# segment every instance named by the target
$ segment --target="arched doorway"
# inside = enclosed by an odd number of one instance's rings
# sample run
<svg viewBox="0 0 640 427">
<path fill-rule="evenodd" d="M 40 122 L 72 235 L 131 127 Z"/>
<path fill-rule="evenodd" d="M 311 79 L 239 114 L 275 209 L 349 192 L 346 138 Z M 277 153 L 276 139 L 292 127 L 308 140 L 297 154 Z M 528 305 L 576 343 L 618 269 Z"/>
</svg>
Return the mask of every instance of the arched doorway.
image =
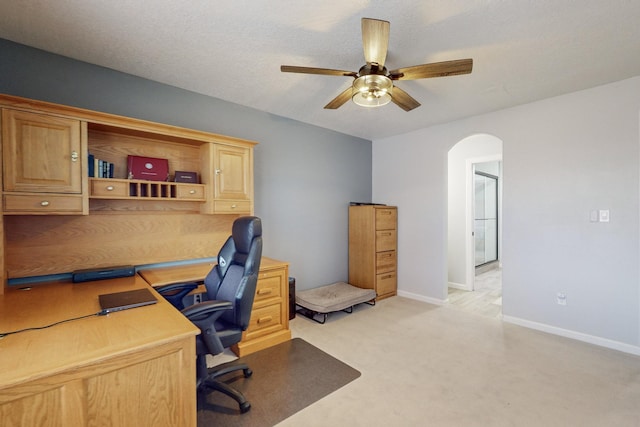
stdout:
<svg viewBox="0 0 640 427">
<path fill-rule="evenodd" d="M 499 317 L 502 311 L 501 302 L 502 288 L 500 262 L 501 249 L 502 183 L 502 140 L 492 135 L 484 134 L 476 134 L 463 139 L 448 151 L 448 272 L 447 293 L 449 303 L 463 309 L 492 317 Z"/>
</svg>

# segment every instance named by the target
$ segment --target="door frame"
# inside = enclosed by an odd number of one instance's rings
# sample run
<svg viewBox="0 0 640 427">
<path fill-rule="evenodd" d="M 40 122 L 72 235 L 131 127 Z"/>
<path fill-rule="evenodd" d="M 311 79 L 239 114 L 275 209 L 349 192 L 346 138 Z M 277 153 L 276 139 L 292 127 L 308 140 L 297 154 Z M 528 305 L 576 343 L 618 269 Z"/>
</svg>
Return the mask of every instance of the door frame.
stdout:
<svg viewBox="0 0 640 427">
<path fill-rule="evenodd" d="M 466 283 L 469 291 L 475 290 L 475 252 L 474 229 L 474 200 L 475 196 L 474 191 L 474 182 L 475 164 L 497 161 L 502 162 L 502 154 L 498 155 L 493 155 L 466 159 L 465 175 L 465 197 L 466 201 L 465 206 L 465 229 L 466 241 L 465 245 L 466 249 Z M 498 183 L 499 187 L 499 217 L 502 216 L 500 198 L 500 188 L 503 174 L 501 169 Z M 500 232 L 498 231 L 500 240 Z"/>
</svg>

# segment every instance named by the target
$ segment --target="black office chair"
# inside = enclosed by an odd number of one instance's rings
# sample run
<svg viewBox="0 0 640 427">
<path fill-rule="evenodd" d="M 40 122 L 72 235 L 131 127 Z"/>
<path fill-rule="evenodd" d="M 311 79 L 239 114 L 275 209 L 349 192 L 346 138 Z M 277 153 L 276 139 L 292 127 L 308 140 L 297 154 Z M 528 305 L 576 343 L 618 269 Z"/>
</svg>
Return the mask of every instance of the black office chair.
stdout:
<svg viewBox="0 0 640 427">
<path fill-rule="evenodd" d="M 251 405 L 242 394 L 216 378 L 231 372 L 242 370 L 246 379 L 253 374 L 246 364 L 230 363 L 218 368 L 207 369 L 206 354 L 215 355 L 221 353 L 227 348 L 241 340 L 243 331 L 248 328 L 256 288 L 262 250 L 262 230 L 260 217 L 240 217 L 233 222 L 232 234 L 221 248 L 217 257 L 217 264 L 209 273 L 204 281 L 207 292 L 205 301 L 181 309 L 182 313 L 202 330 L 196 341 L 198 392 L 205 395 L 214 390 L 220 391 L 236 400 L 242 413 L 249 411 Z M 195 288 L 198 284 L 188 283 L 163 286 L 156 289 L 178 308 L 183 307 L 186 294 Z"/>
</svg>

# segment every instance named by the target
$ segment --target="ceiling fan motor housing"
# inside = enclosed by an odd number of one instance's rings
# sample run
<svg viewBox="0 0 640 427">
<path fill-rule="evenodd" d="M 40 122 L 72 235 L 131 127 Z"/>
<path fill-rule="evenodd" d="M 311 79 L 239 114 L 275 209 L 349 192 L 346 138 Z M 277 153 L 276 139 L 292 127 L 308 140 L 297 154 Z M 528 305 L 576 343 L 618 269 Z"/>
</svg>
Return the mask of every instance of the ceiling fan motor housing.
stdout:
<svg viewBox="0 0 640 427">
<path fill-rule="evenodd" d="M 381 67 L 376 63 L 368 63 L 359 69 L 359 76 L 355 80 L 353 84 L 352 99 L 357 105 L 368 107 L 375 107 L 384 105 L 390 102 L 393 85 L 392 81 L 387 75 L 387 68 Z"/>
</svg>

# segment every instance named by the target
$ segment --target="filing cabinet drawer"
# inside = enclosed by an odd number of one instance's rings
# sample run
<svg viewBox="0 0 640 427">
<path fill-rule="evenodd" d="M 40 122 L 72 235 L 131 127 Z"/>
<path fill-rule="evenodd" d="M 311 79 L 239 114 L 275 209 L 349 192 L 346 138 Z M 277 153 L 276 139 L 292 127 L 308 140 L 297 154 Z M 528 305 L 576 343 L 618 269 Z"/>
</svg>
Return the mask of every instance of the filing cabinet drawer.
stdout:
<svg viewBox="0 0 640 427">
<path fill-rule="evenodd" d="M 379 274 L 396 270 L 396 251 L 386 251 L 382 252 L 376 253 L 376 274 Z"/>
<path fill-rule="evenodd" d="M 262 307 L 253 309 L 250 321 L 249 326 L 246 332 L 245 338 L 249 340 L 252 339 L 275 332 L 283 328 L 281 321 L 281 303 L 277 303 Z"/>
<path fill-rule="evenodd" d="M 397 287 L 397 282 L 396 271 L 376 275 L 376 290 L 378 295 L 395 294 Z"/>
<path fill-rule="evenodd" d="M 81 214 L 83 211 L 83 201 L 81 196 L 59 195 L 43 194 L 34 195 L 14 195 L 4 194 L 4 213 L 18 213 L 22 212 L 50 214 L 55 213 L 76 213 Z"/>
<path fill-rule="evenodd" d="M 379 208 L 375 210 L 375 230 L 381 230 L 396 229 L 397 219 L 397 209 L 391 208 L 387 209 L 383 208 Z"/>
<path fill-rule="evenodd" d="M 396 234 L 396 230 L 383 230 L 379 231 L 376 231 L 376 252 L 396 250 L 396 243 L 397 239 Z"/>
</svg>

